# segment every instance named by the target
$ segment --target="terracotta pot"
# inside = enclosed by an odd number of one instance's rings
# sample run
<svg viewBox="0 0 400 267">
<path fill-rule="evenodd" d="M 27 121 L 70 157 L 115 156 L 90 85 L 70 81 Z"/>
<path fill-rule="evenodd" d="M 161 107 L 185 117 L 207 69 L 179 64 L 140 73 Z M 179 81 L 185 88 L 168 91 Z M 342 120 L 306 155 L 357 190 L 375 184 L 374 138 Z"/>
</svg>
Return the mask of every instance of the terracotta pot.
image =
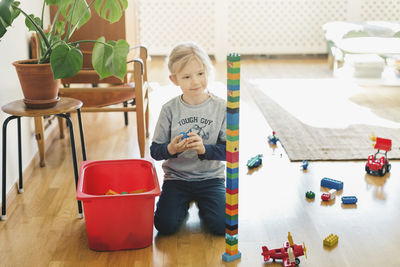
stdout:
<svg viewBox="0 0 400 267">
<path fill-rule="evenodd" d="M 24 96 L 24 102 L 28 108 L 49 108 L 55 106 L 59 100 L 58 94 L 60 85 L 60 79 L 54 80 L 52 71 L 49 63 L 45 64 L 37 64 L 37 59 L 31 59 L 27 60 L 22 60 L 14 62 L 13 65 L 15 66 L 19 79 Z"/>
</svg>

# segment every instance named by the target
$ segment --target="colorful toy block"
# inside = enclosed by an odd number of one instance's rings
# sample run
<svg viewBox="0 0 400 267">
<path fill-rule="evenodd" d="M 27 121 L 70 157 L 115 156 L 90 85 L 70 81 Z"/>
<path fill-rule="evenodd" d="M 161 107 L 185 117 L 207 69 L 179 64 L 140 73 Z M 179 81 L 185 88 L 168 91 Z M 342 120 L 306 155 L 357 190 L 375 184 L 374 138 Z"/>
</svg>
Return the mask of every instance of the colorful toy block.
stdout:
<svg viewBox="0 0 400 267">
<path fill-rule="evenodd" d="M 337 244 L 338 242 L 338 236 L 334 234 L 331 234 L 323 240 L 323 245 L 331 247 Z"/>
<path fill-rule="evenodd" d="M 307 170 L 309 164 L 308 160 L 304 160 L 303 159 L 302 164 L 301 166 L 303 170 Z"/>
<path fill-rule="evenodd" d="M 229 262 L 241 257 L 241 254 L 238 249 L 238 210 L 239 162 L 239 117 L 240 95 L 240 55 L 236 54 L 229 54 L 227 58 L 228 73 L 227 90 L 227 119 L 226 142 L 226 201 L 225 244 L 225 253 L 223 253 L 222 258 L 224 261 Z"/>
<path fill-rule="evenodd" d="M 188 138 L 188 136 L 186 132 L 181 131 L 180 134 L 182 134 L 182 139 L 181 137 L 182 140 Z"/>
<path fill-rule="evenodd" d="M 341 199 L 343 204 L 356 204 L 358 200 L 357 197 L 353 196 L 343 196 Z"/>
<path fill-rule="evenodd" d="M 306 198 L 310 199 L 314 199 L 315 197 L 315 193 L 312 191 L 307 191 L 305 195 L 306 197 Z"/>
<path fill-rule="evenodd" d="M 275 145 L 279 139 L 277 136 L 276 138 L 275 131 L 273 131 L 272 135 L 268 136 L 268 142 L 273 145 Z"/>
<path fill-rule="evenodd" d="M 321 185 L 322 187 L 326 187 L 332 189 L 332 188 L 337 190 L 338 191 L 342 189 L 343 189 L 343 182 L 329 178 L 326 177 L 321 180 Z"/>
<path fill-rule="evenodd" d="M 104 194 L 107 195 L 118 195 L 120 194 L 110 189 Z"/>
</svg>

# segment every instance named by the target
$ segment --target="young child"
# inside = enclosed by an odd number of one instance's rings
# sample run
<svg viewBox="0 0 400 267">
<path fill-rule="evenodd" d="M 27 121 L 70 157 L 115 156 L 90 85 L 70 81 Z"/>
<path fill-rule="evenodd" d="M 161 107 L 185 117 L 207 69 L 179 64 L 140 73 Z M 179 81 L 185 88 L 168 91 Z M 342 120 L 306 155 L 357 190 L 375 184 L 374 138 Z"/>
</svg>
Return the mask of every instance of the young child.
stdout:
<svg viewBox="0 0 400 267">
<path fill-rule="evenodd" d="M 168 57 L 169 79 L 182 90 L 182 94 L 163 105 L 155 130 L 153 140 L 150 149 L 152 157 L 156 160 L 165 160 L 162 165 L 164 172 L 164 181 L 154 217 L 154 224 L 160 234 L 173 234 L 178 230 L 188 212 L 189 204 L 192 200 L 198 203 L 199 213 L 205 224 L 212 233 L 222 236 L 225 232 L 225 166 L 221 161 L 226 160 L 226 101 L 208 92 L 208 77 L 212 70 L 212 65 L 208 56 L 200 47 L 193 43 L 183 43 L 175 47 Z"/>
</svg>

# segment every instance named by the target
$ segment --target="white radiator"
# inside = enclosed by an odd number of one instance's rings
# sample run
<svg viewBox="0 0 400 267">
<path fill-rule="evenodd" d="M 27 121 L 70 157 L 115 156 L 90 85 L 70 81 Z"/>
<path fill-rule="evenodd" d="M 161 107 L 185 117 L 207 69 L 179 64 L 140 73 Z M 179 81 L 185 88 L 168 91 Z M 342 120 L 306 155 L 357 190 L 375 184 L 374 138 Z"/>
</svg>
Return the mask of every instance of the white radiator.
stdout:
<svg viewBox="0 0 400 267">
<path fill-rule="evenodd" d="M 386 20 L 395 21 L 400 19 L 400 0 L 137 0 L 136 4 L 139 18 L 139 41 L 148 46 L 150 55 L 166 55 L 176 43 L 186 41 L 195 41 L 200 45 L 210 54 L 216 56 L 217 60 L 224 60 L 227 53 L 233 51 L 242 54 L 311 54 L 326 53 L 326 44 L 321 26 L 326 22 L 339 20 L 347 21 Z"/>
</svg>

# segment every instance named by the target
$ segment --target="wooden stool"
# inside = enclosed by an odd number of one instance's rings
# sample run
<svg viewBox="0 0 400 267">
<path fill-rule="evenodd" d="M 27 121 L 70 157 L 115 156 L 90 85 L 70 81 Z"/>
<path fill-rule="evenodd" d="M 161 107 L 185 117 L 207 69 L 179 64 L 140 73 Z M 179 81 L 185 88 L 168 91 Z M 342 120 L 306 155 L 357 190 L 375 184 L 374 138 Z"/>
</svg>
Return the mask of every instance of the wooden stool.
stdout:
<svg viewBox="0 0 400 267">
<path fill-rule="evenodd" d="M 86 161 L 86 155 L 84 138 L 81 117 L 80 109 L 82 105 L 82 102 L 73 98 L 61 97 L 57 105 L 51 108 L 43 109 L 33 109 L 27 108 L 22 100 L 13 101 L 3 106 L 2 110 L 6 113 L 11 115 L 3 122 L 3 135 L 2 158 L 2 213 L 1 220 L 6 220 L 6 160 L 7 130 L 8 122 L 14 119 L 17 119 L 18 133 L 18 153 L 19 175 L 19 183 L 18 192 L 23 193 L 22 165 L 21 132 L 21 123 L 20 121 L 21 117 L 39 117 L 51 115 L 54 115 L 61 118 L 65 118 L 70 130 L 70 139 L 76 187 L 78 182 L 78 169 L 75 144 L 73 126 L 69 113 L 72 112 L 77 111 L 79 126 L 83 160 Z M 82 218 L 82 209 L 81 202 L 78 200 L 78 207 L 79 217 Z"/>
</svg>

